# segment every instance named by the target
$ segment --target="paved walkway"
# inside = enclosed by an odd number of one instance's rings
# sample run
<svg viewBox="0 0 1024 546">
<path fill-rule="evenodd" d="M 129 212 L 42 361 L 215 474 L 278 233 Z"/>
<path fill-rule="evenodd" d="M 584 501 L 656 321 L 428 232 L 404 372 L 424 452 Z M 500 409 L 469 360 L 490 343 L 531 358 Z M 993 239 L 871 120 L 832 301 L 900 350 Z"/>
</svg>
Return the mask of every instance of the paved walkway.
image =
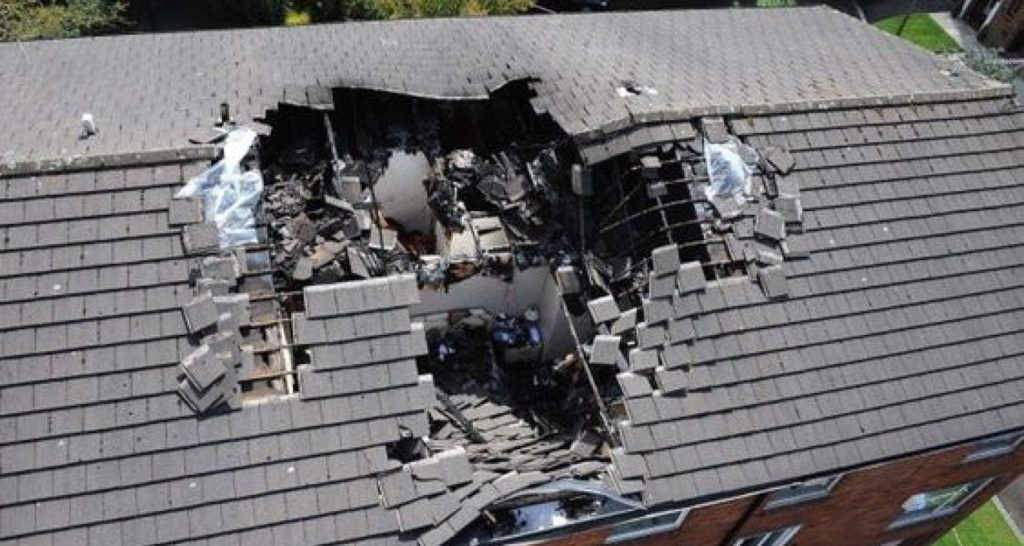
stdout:
<svg viewBox="0 0 1024 546">
<path fill-rule="evenodd" d="M 971 28 L 963 21 L 954 17 L 948 12 L 934 12 L 930 14 L 935 21 L 955 40 L 959 43 L 962 48 L 976 47 L 980 45 L 976 37 L 975 31 Z"/>
<path fill-rule="evenodd" d="M 1003 514 L 1011 528 L 1021 542 L 1024 542 L 1024 512 L 1024 477 L 1020 477 L 997 495 L 997 506 Z"/>
</svg>

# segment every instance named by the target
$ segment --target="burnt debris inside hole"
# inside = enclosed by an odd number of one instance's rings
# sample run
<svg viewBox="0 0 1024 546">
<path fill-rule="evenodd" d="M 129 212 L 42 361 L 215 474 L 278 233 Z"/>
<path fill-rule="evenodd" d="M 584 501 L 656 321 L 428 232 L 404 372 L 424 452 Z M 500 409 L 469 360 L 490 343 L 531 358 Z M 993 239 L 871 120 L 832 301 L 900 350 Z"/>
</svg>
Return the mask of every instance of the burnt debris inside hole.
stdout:
<svg viewBox="0 0 1024 546">
<path fill-rule="evenodd" d="M 321 371 L 309 347 L 344 341 L 345 334 L 322 328 L 323 339 L 307 339 L 297 331 L 310 320 L 333 320 L 337 315 L 312 310 L 311 295 L 356 286 L 356 293 L 378 281 L 405 283 L 416 294 L 384 310 L 413 328 L 404 334 L 422 341 L 404 363 L 415 361 L 419 387 L 431 394 L 425 422 L 402 424 L 402 437 L 388 446 L 388 457 L 408 467 L 444 456 L 463 455 L 482 480 L 510 479 L 523 488 L 553 484 L 495 505 L 490 523 L 472 527 L 472 536 L 508 537 L 536 531 L 527 516 L 537 510 L 558 520 L 585 519 L 627 506 L 599 500 L 604 493 L 635 500 L 644 485 L 638 475 L 622 476 L 609 463 L 624 448 L 618 424 L 649 419 L 654 400 L 688 396 L 690 365 L 684 345 L 693 345 L 695 301 L 711 282 L 757 290 L 742 278 L 757 279 L 771 298 L 787 295 L 782 260 L 800 256 L 797 239 L 802 211 L 796 186 L 782 178 L 794 163 L 783 150 L 756 152 L 733 135 L 722 118 L 703 121 L 699 131 L 687 120 L 670 128 L 642 127 L 581 145 L 531 106 L 529 81 L 509 83 L 485 100 L 436 100 L 368 90 L 334 89 L 328 100 L 282 105 L 265 116 L 272 132 L 259 143 L 264 184 L 258 219 L 277 311 L 292 342 L 289 369 L 298 369 L 293 388 L 309 396 L 325 395 L 311 378 L 345 362 L 328 362 Z M 603 490 L 579 495 L 564 483 L 580 479 Z M 340 309 L 336 312 L 363 320 L 375 305 Z M 657 91 L 630 84 L 629 96 Z M 374 366 L 373 356 L 357 356 L 358 366 Z"/>
<path fill-rule="evenodd" d="M 420 283 L 439 289 L 479 273 L 509 278 L 513 268 L 542 264 L 560 251 L 563 230 L 549 211 L 560 205 L 555 185 L 565 158 L 566 140 L 549 119 L 537 116 L 529 110 L 523 86 L 510 84 L 486 101 L 438 101 L 364 90 L 336 90 L 336 109 L 329 112 L 286 106 L 267 115 L 273 129 L 265 153 L 267 187 L 263 207 L 274 249 L 280 285 L 290 287 L 382 276 L 402 272 L 415 272 Z"/>
<path fill-rule="evenodd" d="M 529 88 L 525 82 L 505 86 L 487 100 L 439 101 L 364 90 L 340 89 L 334 92 L 332 111 L 284 105 L 266 117 L 273 129 L 263 148 L 265 188 L 261 222 L 268 226 L 277 290 L 293 294 L 304 287 L 400 274 L 415 275 L 422 301 L 409 312 L 424 324 L 429 352 L 418 360 L 419 372 L 432 375 L 439 399 L 429 414 L 432 434 L 426 450 L 415 438 L 404 439 L 391 447 L 390 455 L 401 462 L 463 446 L 472 461 L 494 471 L 561 470 L 567 478 L 586 470 L 577 463 L 607 456 L 598 449 L 609 433 L 607 422 L 595 415 L 594 393 L 582 369 L 585 365 L 561 305 L 561 297 L 550 268 L 578 260 L 568 238 L 577 235 L 578 212 L 565 216 L 564 208 L 579 209 L 570 178 L 577 157 L 569 139 L 549 118 L 535 114 L 529 106 Z M 601 466 L 587 469 L 592 476 Z"/>
</svg>

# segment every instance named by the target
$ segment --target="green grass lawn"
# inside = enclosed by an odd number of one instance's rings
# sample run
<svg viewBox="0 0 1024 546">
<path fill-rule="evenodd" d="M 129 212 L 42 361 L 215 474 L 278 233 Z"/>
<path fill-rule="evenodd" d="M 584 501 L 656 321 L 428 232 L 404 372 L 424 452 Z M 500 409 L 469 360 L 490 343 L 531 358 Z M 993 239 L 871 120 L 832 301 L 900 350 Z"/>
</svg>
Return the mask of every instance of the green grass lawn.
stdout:
<svg viewBox="0 0 1024 546">
<path fill-rule="evenodd" d="M 935 546 L 1020 546 L 1024 544 L 1017 540 L 1013 533 L 991 500 L 984 504 L 966 519 L 935 543 Z"/>
<path fill-rule="evenodd" d="M 947 53 L 959 51 L 960 47 L 954 39 L 927 13 L 919 13 L 911 15 L 900 37 L 934 53 Z M 875 26 L 884 31 L 894 34 L 899 28 L 903 19 L 902 15 L 878 21 Z"/>
</svg>

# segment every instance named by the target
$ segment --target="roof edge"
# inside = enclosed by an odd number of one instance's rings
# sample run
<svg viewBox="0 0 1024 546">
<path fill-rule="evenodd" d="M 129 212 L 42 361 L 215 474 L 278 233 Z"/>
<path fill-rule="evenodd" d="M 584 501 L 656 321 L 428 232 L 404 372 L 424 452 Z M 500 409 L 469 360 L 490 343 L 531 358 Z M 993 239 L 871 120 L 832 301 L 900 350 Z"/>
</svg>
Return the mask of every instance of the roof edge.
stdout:
<svg viewBox="0 0 1024 546">
<path fill-rule="evenodd" d="M 186 161 L 216 159 L 219 149 L 212 145 L 202 145 L 177 148 L 156 149 L 137 152 L 112 154 L 79 155 L 46 159 L 8 162 L 0 165 L 0 178 L 96 170 L 125 167 L 137 167 L 178 163 Z"/>
<path fill-rule="evenodd" d="M 676 110 L 660 110 L 639 113 L 604 124 L 600 128 L 583 132 L 569 132 L 578 144 L 587 144 L 614 136 L 627 129 L 640 125 L 685 121 L 706 116 L 767 115 L 853 108 L 904 106 L 943 102 L 962 102 L 986 99 L 1015 97 L 1015 90 L 1011 84 L 1000 83 L 984 88 L 948 91 L 852 97 L 827 100 L 811 100 L 731 106 L 722 105 Z"/>
</svg>

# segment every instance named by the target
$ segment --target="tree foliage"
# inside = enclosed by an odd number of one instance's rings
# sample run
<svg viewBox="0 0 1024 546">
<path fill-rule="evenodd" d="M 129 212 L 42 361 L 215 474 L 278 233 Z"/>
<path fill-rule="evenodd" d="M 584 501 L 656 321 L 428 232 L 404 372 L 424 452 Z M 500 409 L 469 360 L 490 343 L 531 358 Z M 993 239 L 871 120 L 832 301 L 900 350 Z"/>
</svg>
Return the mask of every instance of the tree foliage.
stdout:
<svg viewBox="0 0 1024 546">
<path fill-rule="evenodd" d="M 29 40 L 55 38 L 66 38 L 110 32 L 127 24 L 125 13 L 127 8 L 125 4 L 117 0 L 68 0 L 45 2 L 38 0 L 0 0 L 0 41 Z"/>
<path fill-rule="evenodd" d="M 525 11 L 533 5 L 533 0 L 356 0 L 359 6 L 369 18 L 392 19 L 430 17 L 443 17 L 514 14 Z"/>
</svg>

